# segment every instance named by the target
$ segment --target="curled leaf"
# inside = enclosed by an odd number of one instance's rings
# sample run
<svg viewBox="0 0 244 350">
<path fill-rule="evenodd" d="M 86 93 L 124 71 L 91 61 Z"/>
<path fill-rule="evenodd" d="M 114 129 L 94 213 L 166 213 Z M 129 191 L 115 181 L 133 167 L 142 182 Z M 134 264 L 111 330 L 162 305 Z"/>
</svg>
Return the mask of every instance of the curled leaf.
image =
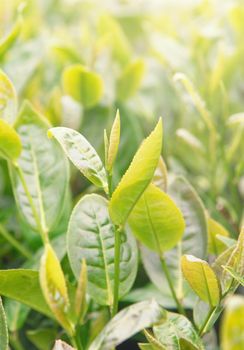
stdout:
<svg viewBox="0 0 244 350">
<path fill-rule="evenodd" d="M 68 310 L 69 306 L 69 301 L 65 278 L 58 259 L 54 251 L 48 242 L 45 247 L 45 250 L 41 260 L 40 271 L 40 284 L 46 301 L 56 318 L 65 329 L 71 334 L 73 333 L 73 329 L 72 325 L 69 321 L 67 315 Z"/>
<path fill-rule="evenodd" d="M 220 290 L 220 286 L 217 277 L 214 272 L 211 268 L 206 261 L 197 258 L 191 255 L 184 255 L 181 260 L 181 265 L 184 276 L 192 288 L 196 293 L 202 300 L 207 302 L 213 307 L 219 304 L 221 291 Z"/>
</svg>

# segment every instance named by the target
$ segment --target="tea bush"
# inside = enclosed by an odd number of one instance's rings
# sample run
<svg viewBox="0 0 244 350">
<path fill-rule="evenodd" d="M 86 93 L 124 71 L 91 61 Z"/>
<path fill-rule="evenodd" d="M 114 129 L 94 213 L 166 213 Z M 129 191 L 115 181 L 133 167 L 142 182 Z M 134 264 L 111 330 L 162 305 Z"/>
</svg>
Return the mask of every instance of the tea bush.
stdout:
<svg viewBox="0 0 244 350">
<path fill-rule="evenodd" d="M 142 350 L 171 349 L 241 350 L 244 346 L 244 301 L 242 293 L 244 282 L 244 249 L 243 208 L 244 188 L 243 133 L 244 125 L 242 96 L 244 7 L 238 0 L 219 1 L 153 2 L 51 0 L 25 2 L 12 0 L 0 3 L 0 63 L 0 170 L 1 174 L 0 255 L 0 350 L 47 349 L 107 350 L 133 348 L 132 341 Z"/>
</svg>

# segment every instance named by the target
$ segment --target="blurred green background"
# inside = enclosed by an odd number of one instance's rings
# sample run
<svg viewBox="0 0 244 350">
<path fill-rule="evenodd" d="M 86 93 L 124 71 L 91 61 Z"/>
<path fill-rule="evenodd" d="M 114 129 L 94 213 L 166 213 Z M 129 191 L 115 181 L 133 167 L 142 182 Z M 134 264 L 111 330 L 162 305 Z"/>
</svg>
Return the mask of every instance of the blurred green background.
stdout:
<svg viewBox="0 0 244 350">
<path fill-rule="evenodd" d="M 236 239 L 244 219 L 244 42 L 244 0 L 129 0 L 98 0 L 94 1 L 70 0 L 0 0 L 0 67 L 11 79 L 17 91 L 19 107 L 26 98 L 55 125 L 63 125 L 81 131 L 103 158 L 103 129 L 110 129 L 118 107 L 120 111 L 122 126 L 122 136 L 118 159 L 115 166 L 114 186 L 127 168 L 139 144 L 154 126 L 159 116 L 163 117 L 164 131 L 163 154 L 169 173 L 182 174 L 191 182 L 199 194 L 211 216 L 223 224 Z M 34 252 L 40 245 L 40 238 L 22 223 L 18 216 L 12 192 L 6 163 L 0 160 L 0 223 L 13 233 L 18 240 L 23 239 Z M 51 233 L 52 237 L 62 235 L 66 230 L 70 212 L 74 202 L 83 194 L 95 189 L 72 167 L 71 190 L 58 228 Z M 0 235 L 0 268 L 21 266 L 22 258 L 13 254 L 13 247 Z M 40 315 L 34 314 L 34 323 L 39 324 Z M 26 328 L 32 327 L 32 317 L 29 317 Z M 20 319 L 17 326 L 12 323 L 14 331 L 22 324 Z M 139 274 L 138 281 L 142 284 L 143 275 Z M 11 315 L 10 305 L 6 312 Z M 64 258 L 63 265 L 69 265 Z M 16 306 L 10 304 L 13 310 Z"/>
</svg>

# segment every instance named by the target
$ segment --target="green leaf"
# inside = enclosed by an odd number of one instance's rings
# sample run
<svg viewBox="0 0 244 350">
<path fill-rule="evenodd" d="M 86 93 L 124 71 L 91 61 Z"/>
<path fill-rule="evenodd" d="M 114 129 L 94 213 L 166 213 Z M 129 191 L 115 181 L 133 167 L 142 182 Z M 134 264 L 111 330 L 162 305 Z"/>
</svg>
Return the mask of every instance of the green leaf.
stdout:
<svg viewBox="0 0 244 350">
<path fill-rule="evenodd" d="M 224 251 L 215 261 L 213 265 L 213 268 L 217 275 L 221 283 L 222 291 L 224 293 L 227 291 L 234 291 L 238 287 L 239 283 L 236 279 L 233 279 L 233 277 L 225 268 L 231 269 L 232 273 L 238 276 L 244 276 L 244 228 L 242 228 L 237 243 L 233 246 Z"/>
<path fill-rule="evenodd" d="M 109 206 L 109 210 L 112 221 L 117 225 L 122 226 L 125 224 L 126 220 L 134 206 L 144 191 L 151 181 L 156 168 L 158 164 L 162 145 L 162 123 L 160 119 L 154 130 L 142 144 L 133 159 L 128 169 L 113 193 Z"/>
<path fill-rule="evenodd" d="M 117 154 L 119 146 L 120 138 L 120 115 L 118 110 L 111 130 L 109 141 L 107 154 L 106 159 L 106 168 L 109 173 L 111 173 L 113 165 L 115 161 Z"/>
<path fill-rule="evenodd" d="M 209 303 L 213 307 L 219 304 L 221 291 L 220 290 L 220 286 L 217 277 L 214 272 L 211 268 L 206 261 L 197 258 L 191 255 L 184 255 L 181 260 L 182 269 L 184 276 L 190 285 L 191 287 L 202 300 Z"/>
<path fill-rule="evenodd" d="M 30 310 L 27 306 L 16 301 L 11 299 L 6 299 L 5 304 L 5 310 L 8 323 L 8 327 L 11 332 L 13 332 L 21 328 L 24 324 L 26 320 L 28 314 Z"/>
<path fill-rule="evenodd" d="M 7 51 L 10 49 L 15 42 L 19 35 L 21 31 L 22 23 L 22 18 L 19 16 L 16 21 L 16 22 L 11 30 L 7 35 L 7 36 L 3 38 L 0 42 L 0 59 L 2 59 Z"/>
<path fill-rule="evenodd" d="M 45 350 L 50 349 L 51 344 L 53 344 L 57 335 L 57 331 L 55 329 L 45 328 L 40 328 L 38 329 L 32 330 L 28 330 L 26 333 L 27 337 L 31 342 L 31 343 L 35 345 L 38 350 Z"/>
<path fill-rule="evenodd" d="M 154 349 L 151 344 L 145 343 L 139 343 L 138 345 L 141 350 L 154 350 Z"/>
<path fill-rule="evenodd" d="M 68 231 L 68 255 L 72 269 L 78 281 L 79 278 L 82 259 L 86 260 L 88 271 L 88 292 L 97 303 L 104 305 L 112 305 L 113 301 L 114 263 L 115 228 L 109 217 L 107 200 L 96 194 L 91 194 L 83 197 L 77 204 L 73 210 L 70 220 Z M 137 270 L 137 249 L 136 242 L 127 227 L 121 235 L 121 251 L 120 274 L 120 297 L 127 293 L 130 289 L 136 276 Z"/>
<path fill-rule="evenodd" d="M 89 350 L 103 350 L 112 349 L 127 339 L 131 337 L 143 329 L 149 327 L 153 324 L 161 319 L 163 315 L 163 311 L 159 305 L 153 300 L 149 301 L 144 301 L 130 306 L 126 308 L 121 311 L 107 324 L 103 330 L 99 335 L 93 342 L 89 348 Z"/>
<path fill-rule="evenodd" d="M 62 79 L 63 81 L 63 86 L 65 93 L 71 95 L 74 99 L 83 104 L 84 108 L 90 108 L 97 104 L 101 100 L 103 93 L 103 82 L 101 78 L 97 73 L 90 71 L 86 67 L 77 64 L 69 67 L 65 69 Z"/>
<path fill-rule="evenodd" d="M 87 269 L 86 260 L 84 259 L 83 258 L 82 262 L 80 274 L 78 281 L 78 284 L 75 297 L 75 309 L 77 317 L 79 321 L 82 320 L 85 315 L 86 309 L 86 301 L 87 281 Z"/>
<path fill-rule="evenodd" d="M 11 331 L 15 331 L 21 328 L 26 320 L 27 317 L 31 309 L 25 305 L 18 302 L 12 299 L 7 299 L 5 302 L 5 310 L 8 322 L 8 326 Z M 66 238 L 64 234 L 55 238 L 50 242 L 57 256 L 60 261 L 62 260 L 66 253 Z M 39 270 L 40 259 L 43 253 L 44 249 L 42 246 L 33 256 L 30 260 L 26 261 L 22 266 L 22 268 L 35 270 Z"/>
<path fill-rule="evenodd" d="M 220 241 L 217 236 L 218 235 L 224 236 L 225 237 L 229 237 L 229 232 L 219 223 L 213 219 L 209 217 L 208 220 L 208 249 L 209 253 L 217 255 L 221 254 L 225 249 L 225 244 Z"/>
<path fill-rule="evenodd" d="M 63 150 L 72 163 L 82 172 L 82 174 L 98 187 L 103 187 L 107 193 L 108 184 L 107 183 L 106 172 L 103 165 L 101 160 L 95 150 L 86 139 L 86 138 L 76 131 L 68 128 L 62 127 L 58 127 L 49 129 L 48 134 L 51 138 L 53 136 L 59 143 L 63 149 Z"/>
<path fill-rule="evenodd" d="M 244 297 L 240 295 L 233 295 L 227 302 L 226 310 L 223 317 L 221 325 L 221 332 L 220 330 L 221 338 L 221 349 L 226 350 L 240 350 L 244 348 L 244 335 L 243 331 L 244 327 Z"/>
<path fill-rule="evenodd" d="M 54 315 L 61 325 L 71 334 L 73 333 L 73 328 L 71 324 L 68 319 L 67 314 L 69 307 L 69 300 L 67 288 L 65 278 L 61 266 L 57 257 L 54 251 L 48 242 L 45 246 L 45 250 L 41 260 L 40 272 L 39 274 L 42 291 L 47 303 L 52 311 Z"/>
<path fill-rule="evenodd" d="M 193 254 L 200 258 L 205 258 L 207 250 L 207 226 L 204 208 L 198 195 L 189 183 L 183 177 L 175 177 L 169 186 L 169 193 L 177 205 L 181 210 L 186 224 L 185 231 L 181 240 L 176 247 L 164 254 L 165 259 L 173 282 L 176 293 L 179 299 L 183 299 L 183 303 L 189 307 L 193 307 L 196 299 L 194 294 L 188 284 L 184 281 L 180 265 L 181 256 L 185 254 Z M 171 295 L 165 275 L 162 269 L 161 263 L 158 254 L 142 246 L 142 258 L 144 266 L 148 275 L 151 280 L 163 294 L 169 296 Z M 167 298 L 167 304 L 169 304 L 169 298 Z"/>
<path fill-rule="evenodd" d="M 23 106 L 18 117 L 16 124 L 16 129 L 21 138 L 23 150 L 18 160 L 18 165 L 21 171 L 34 207 L 40 221 L 43 231 L 49 231 L 55 227 L 63 210 L 69 179 L 69 170 L 68 163 L 58 145 L 49 141 L 46 135 L 49 125 L 46 119 L 39 114 L 27 101 Z M 10 164 L 9 166 L 13 189 L 18 208 L 25 222 L 35 230 L 39 230 L 34 213 L 27 194 L 23 186 L 20 175 L 17 169 Z"/>
<path fill-rule="evenodd" d="M 37 271 L 22 269 L 14 269 L 12 270 L 0 270 L 0 294 L 6 297 L 13 299 L 22 303 L 32 308 L 37 311 L 42 313 L 52 318 L 52 314 L 45 300 L 41 291 L 39 280 L 39 276 Z"/>
<path fill-rule="evenodd" d="M 0 119 L 0 157 L 1 157 L 7 160 L 15 161 L 20 155 L 22 148 L 21 141 L 19 136 L 12 126 L 11 126 L 6 122 L 2 119 Z"/>
<path fill-rule="evenodd" d="M 227 266 L 223 266 L 224 270 L 225 270 L 236 280 L 243 286 L 244 286 L 244 277 L 236 273 L 234 269 Z"/>
<path fill-rule="evenodd" d="M 150 184 L 137 202 L 130 215 L 129 222 L 133 232 L 139 241 L 152 250 L 156 251 L 161 254 L 161 253 L 174 247 L 181 238 L 185 228 L 184 220 L 181 212 L 170 197 L 154 185 Z"/>
<path fill-rule="evenodd" d="M 166 192 L 167 190 L 167 185 L 168 181 L 167 176 L 167 168 L 162 156 L 160 156 L 157 168 L 156 169 L 153 178 L 153 183 L 163 191 Z"/>
<path fill-rule="evenodd" d="M 8 124 L 13 124 L 16 118 L 17 114 L 17 97 L 15 89 L 12 83 L 4 72 L 0 70 L 0 118 L 5 120 Z"/>
<path fill-rule="evenodd" d="M 206 320 L 209 316 L 210 312 L 212 312 L 213 311 L 211 305 L 210 305 L 199 298 L 198 299 L 193 310 L 193 318 L 195 323 L 199 330 L 200 329 L 205 325 Z M 204 334 L 206 334 L 211 330 L 221 314 L 223 310 L 223 306 L 221 303 L 214 309 L 214 313 L 204 328 Z"/>
<path fill-rule="evenodd" d="M 100 16 L 98 26 L 99 32 L 106 41 L 107 45 L 109 45 L 111 49 L 114 58 L 121 64 L 126 64 L 130 59 L 132 48 L 131 50 L 130 43 L 119 22 L 115 18 L 107 14 Z"/>
<path fill-rule="evenodd" d="M 153 350 L 166 350 L 166 349 L 154 336 L 151 332 L 144 329 L 144 334 L 146 338 L 149 342 L 150 345 Z"/>
<path fill-rule="evenodd" d="M 141 84 L 145 69 L 145 65 L 143 60 L 139 59 L 129 64 L 125 67 L 125 68 L 118 80 L 117 85 L 117 92 L 118 98 L 120 101 L 124 101 L 135 95 Z"/>
<path fill-rule="evenodd" d="M 0 350 L 8 350 L 8 333 L 7 322 L 3 306 L 1 296 L 0 299 Z"/>
<path fill-rule="evenodd" d="M 153 327 L 153 331 L 156 338 L 166 349 L 171 350 L 199 350 L 204 348 L 199 337 L 191 322 L 184 316 L 173 313 L 168 313 L 167 319 L 159 325 Z"/>
</svg>

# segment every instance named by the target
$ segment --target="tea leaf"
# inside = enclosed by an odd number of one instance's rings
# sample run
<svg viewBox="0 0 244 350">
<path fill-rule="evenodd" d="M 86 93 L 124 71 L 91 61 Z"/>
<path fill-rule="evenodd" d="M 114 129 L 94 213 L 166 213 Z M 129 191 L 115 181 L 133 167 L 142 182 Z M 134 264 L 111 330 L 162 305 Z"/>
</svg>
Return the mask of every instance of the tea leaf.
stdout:
<svg viewBox="0 0 244 350">
<path fill-rule="evenodd" d="M 22 303 L 32 308 L 37 311 L 42 313 L 50 317 L 53 317 L 51 312 L 45 300 L 41 291 L 39 280 L 39 275 L 37 271 L 24 269 L 13 269 L 9 270 L 0 270 L 0 294 L 6 297 L 13 299 Z"/>
<path fill-rule="evenodd" d="M 48 132 L 49 137 L 54 137 L 58 141 L 62 148 L 65 153 L 70 160 L 82 173 L 86 177 L 94 184 L 99 187 L 103 187 L 107 193 L 107 182 L 106 173 L 101 160 L 95 150 L 86 139 L 86 138 L 76 131 L 68 128 L 62 127 L 50 128 Z"/>
<path fill-rule="evenodd" d="M 1 157 L 7 160 L 15 161 L 20 155 L 22 148 L 21 141 L 19 136 L 15 130 L 6 122 L 2 119 L 0 119 L 0 157 Z"/>
<path fill-rule="evenodd" d="M 50 349 L 50 344 L 53 344 L 57 335 L 57 330 L 50 328 L 37 328 L 39 329 L 29 330 L 26 333 L 27 338 L 29 339 L 31 343 L 35 345 L 38 350 L 45 350 Z"/>
<path fill-rule="evenodd" d="M 108 211 L 108 205 L 106 199 L 96 194 L 91 194 L 83 197 L 74 208 L 70 219 L 68 231 L 68 255 L 72 269 L 78 281 L 79 278 L 82 258 L 86 260 L 88 271 L 88 292 L 97 303 L 104 305 L 112 305 L 113 301 L 114 263 L 115 228 L 110 219 Z M 121 242 L 120 281 L 120 296 L 122 296 L 130 290 L 136 276 L 137 270 L 137 248 L 135 240 L 127 228 L 121 235 Z"/>
<path fill-rule="evenodd" d="M 84 108 L 90 108 L 97 104 L 100 100 L 103 94 L 103 82 L 101 78 L 97 73 L 90 71 L 86 67 L 77 64 L 66 68 L 63 74 L 63 86 L 66 94 L 71 95 L 74 99 L 83 104 Z"/>
<path fill-rule="evenodd" d="M 151 344 L 145 343 L 146 344 L 140 343 L 138 345 L 141 350 L 153 350 L 157 348 L 153 348 Z"/>
<path fill-rule="evenodd" d="M 221 314 L 223 310 L 223 304 L 220 303 L 216 308 L 215 306 L 214 313 L 212 307 L 206 302 L 205 302 L 199 298 L 198 299 L 193 310 L 193 318 L 195 323 L 198 328 L 204 330 L 203 334 L 206 335 L 211 330 Z M 210 314 L 211 312 L 212 316 L 208 320 Z M 208 319 L 207 324 L 205 324 L 207 319 Z"/>
<path fill-rule="evenodd" d="M 7 322 L 3 306 L 1 296 L 0 299 L 0 350 L 8 350 L 8 333 Z"/>
<path fill-rule="evenodd" d="M 166 350 L 166 349 L 154 336 L 151 332 L 144 329 L 144 334 L 146 338 L 149 342 L 150 345 L 153 350 Z"/>
<path fill-rule="evenodd" d="M 162 156 L 160 156 L 157 168 L 156 169 L 153 178 L 153 183 L 163 191 L 166 192 L 167 190 L 167 185 L 168 181 L 167 176 L 167 168 Z"/>
<path fill-rule="evenodd" d="M 109 173 L 111 173 L 114 162 L 116 158 L 119 146 L 120 138 L 120 115 L 118 110 L 116 114 L 116 115 L 112 128 L 110 135 L 109 143 L 108 148 L 107 155 L 106 168 Z"/>
<path fill-rule="evenodd" d="M 145 65 L 143 61 L 144 60 L 139 59 L 129 64 L 125 67 L 125 68 L 118 80 L 117 85 L 117 90 L 118 98 L 120 101 L 124 101 L 135 95 L 141 84 L 145 69 Z"/>
<path fill-rule="evenodd" d="M 41 226 L 43 231 L 48 231 L 54 228 L 61 214 L 65 199 L 69 177 L 69 172 L 68 163 L 58 145 L 49 141 L 46 136 L 49 125 L 46 119 L 39 114 L 27 101 L 23 106 L 16 122 L 16 129 L 21 139 L 23 149 L 18 160 L 18 165 L 28 189 L 28 193 L 26 192 L 18 169 L 10 164 L 9 167 L 13 189 L 18 208 L 25 222 L 35 230 L 40 232 L 40 227 L 37 223 L 35 212 L 39 218 Z M 29 198 L 31 196 L 32 206 Z"/>
<path fill-rule="evenodd" d="M 22 24 L 22 20 L 20 16 L 19 16 L 16 21 L 16 22 L 11 30 L 6 37 L 3 38 L 0 42 L 0 59 L 2 59 L 7 51 L 10 49 L 15 42 L 19 35 L 21 31 Z"/>
<path fill-rule="evenodd" d="M 18 302 L 12 299 L 6 299 L 5 302 L 5 311 L 8 323 L 8 327 L 11 332 L 13 332 L 21 328 L 26 320 L 27 317 L 30 310 L 30 308 L 25 305 Z"/>
<path fill-rule="evenodd" d="M 144 301 L 130 306 L 126 308 L 121 311 L 107 324 L 103 330 L 99 335 L 93 342 L 89 348 L 89 350 L 104 350 L 111 349 L 118 345 L 143 329 L 149 327 L 154 323 L 158 321 L 162 318 L 163 314 L 161 307 L 153 300 L 149 301 Z"/>
<path fill-rule="evenodd" d="M 225 244 L 220 241 L 217 236 L 218 235 L 224 236 L 225 237 L 229 237 L 229 232 L 219 223 L 213 219 L 209 217 L 208 220 L 208 251 L 213 254 L 218 255 L 224 251 L 225 249 Z"/>
<path fill-rule="evenodd" d="M 150 184 L 137 202 L 130 215 L 129 222 L 133 232 L 139 241 L 149 248 L 160 253 L 161 253 L 174 247 L 181 238 L 185 228 L 184 220 L 181 212 L 170 197 L 154 185 Z"/>
<path fill-rule="evenodd" d="M 162 324 L 153 327 L 153 331 L 156 338 L 166 349 L 179 350 L 199 350 L 204 348 L 199 337 L 191 322 L 184 316 L 173 313 L 168 313 L 168 316 L 166 320 L 162 322 Z"/>
<path fill-rule="evenodd" d="M 12 83 L 4 72 L 0 70 L 0 118 L 5 120 L 8 124 L 13 124 L 16 118 L 17 114 L 17 97 L 15 89 Z"/>
<path fill-rule="evenodd" d="M 183 177 L 175 177 L 169 186 L 169 193 L 179 208 L 180 208 L 184 218 L 186 227 L 181 241 L 177 245 L 176 247 L 169 251 L 164 253 L 164 257 L 166 261 L 178 298 L 183 299 L 185 298 L 184 303 L 187 303 L 187 307 L 193 307 L 195 302 L 194 294 L 182 277 L 182 272 L 180 266 L 180 260 L 182 255 L 187 254 L 193 254 L 200 258 L 205 258 L 207 249 L 207 226 L 204 208 L 198 195 L 189 183 Z M 163 273 L 159 255 L 142 246 L 142 258 L 144 266 L 148 275 L 151 280 L 164 295 L 171 295 L 164 272 Z"/>
<path fill-rule="evenodd" d="M 40 284 L 46 301 L 53 313 L 56 318 L 65 329 L 72 335 L 73 330 L 72 326 L 67 318 L 67 314 L 69 306 L 69 299 L 65 280 L 63 272 L 61 266 L 57 257 L 50 244 L 48 242 L 45 246 L 45 250 L 41 260 L 40 273 Z"/>
<path fill-rule="evenodd" d="M 221 325 L 221 349 L 226 350 L 239 350 L 244 348 L 244 336 L 243 332 L 244 326 L 244 297 L 240 295 L 234 295 L 228 300 L 226 310 L 223 317 Z"/>
<path fill-rule="evenodd" d="M 226 263 L 222 260 L 221 263 L 222 268 L 224 266 L 231 270 L 233 275 L 233 273 L 237 275 L 242 276 L 244 275 L 244 227 L 242 227 L 242 229 L 238 238 L 238 240 Z M 233 281 L 233 277 L 225 269 L 223 270 L 222 271 L 221 277 L 221 281 L 222 287 L 224 292 L 230 289 L 232 291 L 233 291 L 237 288 L 239 283 L 235 280 L 236 281 Z"/>
<path fill-rule="evenodd" d="M 112 221 L 117 225 L 124 225 L 128 216 L 136 203 L 152 179 L 159 160 L 162 144 L 162 123 L 160 119 L 154 130 L 142 144 L 133 159 L 129 167 L 114 192 L 109 205 L 109 210 Z"/>
<path fill-rule="evenodd" d="M 85 314 L 86 310 L 86 300 L 87 280 L 87 268 L 86 261 L 84 258 L 82 261 L 80 276 L 78 282 L 78 284 L 75 297 L 75 301 L 76 315 L 78 316 L 78 320 L 82 320 Z"/>
<path fill-rule="evenodd" d="M 188 282 L 192 288 L 201 299 L 207 302 L 212 306 L 218 305 L 220 298 L 220 294 L 221 294 L 219 285 L 218 280 L 214 272 L 210 267 L 206 261 L 197 258 L 191 255 L 184 255 L 181 260 L 181 264 L 183 273 Z"/>
<path fill-rule="evenodd" d="M 224 270 L 225 270 L 235 279 L 243 286 L 244 286 L 244 277 L 236 273 L 233 268 L 231 268 L 227 266 L 223 266 Z"/>
</svg>

